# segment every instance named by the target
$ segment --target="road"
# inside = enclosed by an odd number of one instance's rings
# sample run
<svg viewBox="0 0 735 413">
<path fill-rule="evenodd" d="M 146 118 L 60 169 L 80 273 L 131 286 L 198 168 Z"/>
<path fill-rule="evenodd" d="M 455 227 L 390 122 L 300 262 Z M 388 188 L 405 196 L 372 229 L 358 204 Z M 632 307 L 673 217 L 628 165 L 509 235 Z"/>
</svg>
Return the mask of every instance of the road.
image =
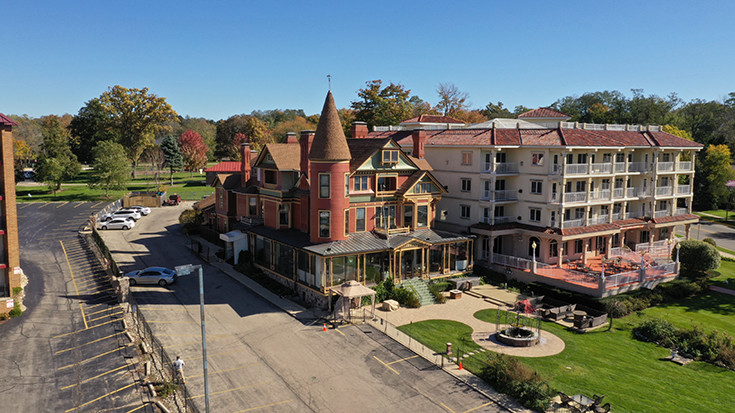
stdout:
<svg viewBox="0 0 735 413">
<path fill-rule="evenodd" d="M 728 226 L 704 220 L 700 220 L 700 223 L 692 226 L 690 230 L 690 235 L 691 239 L 696 239 L 700 240 L 707 237 L 714 239 L 717 245 L 724 248 L 735 251 L 735 229 Z M 677 226 L 677 235 L 685 236 L 685 234 L 683 226 Z"/>
<path fill-rule="evenodd" d="M 183 207 L 155 208 L 151 216 L 143 218 L 132 231 L 104 231 L 103 237 L 123 271 L 154 265 L 174 266 L 191 263 L 204 265 L 209 386 L 212 411 L 222 412 L 253 411 L 284 412 L 346 412 L 419 411 L 429 412 L 505 411 L 490 400 L 367 325 L 353 325 L 323 331 L 322 325 L 300 322 L 213 267 L 200 261 L 187 247 L 187 238 L 181 234 L 177 219 Z M 200 336 L 198 283 L 196 277 L 182 277 L 173 285 L 166 288 L 155 286 L 137 286 L 132 288 L 132 294 L 157 338 L 161 341 L 172 358 L 179 354 L 186 363 L 187 385 L 191 399 L 203 410 L 204 400 L 203 369 Z"/>
</svg>

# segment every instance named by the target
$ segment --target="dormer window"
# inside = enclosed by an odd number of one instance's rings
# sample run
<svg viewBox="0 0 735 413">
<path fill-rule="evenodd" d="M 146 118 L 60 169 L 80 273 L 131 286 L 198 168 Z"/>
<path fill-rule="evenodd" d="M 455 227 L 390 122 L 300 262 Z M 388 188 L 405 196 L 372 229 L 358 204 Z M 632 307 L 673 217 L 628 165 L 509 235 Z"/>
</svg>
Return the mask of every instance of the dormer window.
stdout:
<svg viewBox="0 0 735 413">
<path fill-rule="evenodd" d="M 272 170 L 266 170 L 264 171 L 265 179 L 265 183 L 274 185 L 277 184 L 277 176 L 276 171 Z"/>
<path fill-rule="evenodd" d="M 415 193 L 419 194 L 424 193 L 430 193 L 431 191 L 431 183 L 417 183 L 415 187 Z"/>
<path fill-rule="evenodd" d="M 378 192 L 395 191 L 396 189 L 396 184 L 397 176 L 379 176 L 377 179 L 377 188 Z"/>
<path fill-rule="evenodd" d="M 398 150 L 383 150 L 382 154 L 383 164 L 397 164 L 399 156 L 398 155 Z"/>
</svg>

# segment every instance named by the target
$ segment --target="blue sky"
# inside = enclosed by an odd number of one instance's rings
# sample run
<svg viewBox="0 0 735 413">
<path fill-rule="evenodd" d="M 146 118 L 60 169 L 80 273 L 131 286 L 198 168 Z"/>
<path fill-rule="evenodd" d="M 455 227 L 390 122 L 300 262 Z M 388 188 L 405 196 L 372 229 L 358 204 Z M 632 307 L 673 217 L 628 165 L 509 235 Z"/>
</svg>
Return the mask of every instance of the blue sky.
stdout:
<svg viewBox="0 0 735 413">
<path fill-rule="evenodd" d="M 367 81 L 377 79 L 402 84 L 423 99 L 435 105 L 437 84 L 448 81 L 469 94 L 472 107 L 483 107 L 490 101 L 532 107 L 547 106 L 559 98 L 599 90 L 619 90 L 629 95 L 632 87 L 663 96 L 675 91 L 686 101 L 696 98 L 721 99 L 735 88 L 735 2 L 645 1 L 511 1 L 445 2 L 423 1 L 321 1 L 297 2 L 239 1 L 96 1 L 65 2 L 1 1 L 0 43 L 3 49 L 0 113 L 37 115 L 75 113 L 87 102 L 114 85 L 145 88 L 167 100 L 179 114 L 218 120 L 257 109 L 302 108 L 307 114 L 318 113 L 328 88 L 326 74 L 332 74 L 332 89 L 338 107 L 347 107 Z"/>
</svg>

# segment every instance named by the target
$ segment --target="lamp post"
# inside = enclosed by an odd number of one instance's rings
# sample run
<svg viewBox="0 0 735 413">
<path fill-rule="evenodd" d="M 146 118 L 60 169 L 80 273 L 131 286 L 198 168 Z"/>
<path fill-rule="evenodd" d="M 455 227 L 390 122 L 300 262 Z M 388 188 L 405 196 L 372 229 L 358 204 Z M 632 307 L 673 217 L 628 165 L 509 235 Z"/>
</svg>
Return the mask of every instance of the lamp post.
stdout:
<svg viewBox="0 0 735 413">
<path fill-rule="evenodd" d="M 205 312 L 204 305 L 203 269 L 201 265 L 186 264 L 188 265 L 179 266 L 175 267 L 177 274 L 182 276 L 191 274 L 196 269 L 198 269 L 200 303 L 200 314 L 201 332 L 202 346 L 203 366 L 205 401 L 205 409 L 207 413 L 210 412 L 208 377 L 208 368 L 206 346 Z"/>
<path fill-rule="evenodd" d="M 535 241 L 533 241 L 531 246 L 532 246 L 532 258 L 534 265 L 536 262 L 536 251 L 537 245 Z"/>
<path fill-rule="evenodd" d="M 677 241 L 675 245 L 676 251 L 676 263 L 679 263 L 679 257 L 680 243 L 678 242 Z"/>
</svg>

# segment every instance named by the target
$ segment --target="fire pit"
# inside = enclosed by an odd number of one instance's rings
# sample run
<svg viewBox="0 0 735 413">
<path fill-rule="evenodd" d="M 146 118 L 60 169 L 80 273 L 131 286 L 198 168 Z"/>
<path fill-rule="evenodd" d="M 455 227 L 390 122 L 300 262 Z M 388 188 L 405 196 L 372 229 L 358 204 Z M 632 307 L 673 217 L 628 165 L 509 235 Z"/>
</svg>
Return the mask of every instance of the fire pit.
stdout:
<svg viewBox="0 0 735 413">
<path fill-rule="evenodd" d="M 498 341 L 504 344 L 516 347 L 531 347 L 539 343 L 539 337 L 537 332 L 528 328 L 520 326 L 512 326 L 500 331 L 495 335 Z"/>
</svg>

